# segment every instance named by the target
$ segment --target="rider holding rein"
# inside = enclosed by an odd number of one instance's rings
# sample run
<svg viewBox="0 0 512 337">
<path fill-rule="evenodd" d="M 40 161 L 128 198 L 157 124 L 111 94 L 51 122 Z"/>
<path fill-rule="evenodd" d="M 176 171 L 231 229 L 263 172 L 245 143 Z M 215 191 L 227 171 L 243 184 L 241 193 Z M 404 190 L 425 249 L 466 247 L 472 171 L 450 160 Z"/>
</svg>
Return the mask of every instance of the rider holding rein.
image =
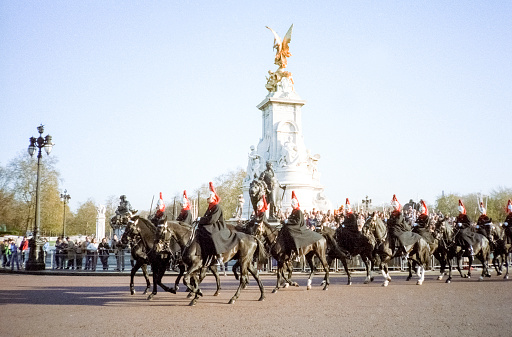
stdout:
<svg viewBox="0 0 512 337">
<path fill-rule="evenodd" d="M 458 245 L 464 249 L 473 257 L 474 253 L 472 245 L 475 243 L 474 240 L 475 233 L 471 231 L 471 224 L 469 219 L 466 214 L 466 210 L 462 200 L 459 199 L 459 204 L 458 208 L 459 214 L 455 220 L 455 223 L 459 231 L 456 235 L 455 239 Z"/>
<path fill-rule="evenodd" d="M 483 235 L 488 239 L 490 243 L 493 243 L 491 236 L 492 219 L 491 219 L 487 216 L 485 206 L 484 208 L 483 202 L 480 202 L 479 209 L 479 210 L 481 214 L 478 219 L 476 229 L 477 227 L 477 233 L 479 233 Z"/>
<path fill-rule="evenodd" d="M 315 232 L 308 229 L 305 224 L 303 212 L 300 209 L 299 202 L 293 190 L 291 204 L 293 210 L 288 219 L 284 220 L 282 229 L 279 234 L 284 236 L 283 237 L 286 244 L 286 252 L 290 257 L 292 252 L 298 253 L 299 249 L 307 246 L 323 238 L 321 234 Z"/>
<path fill-rule="evenodd" d="M 267 204 L 265 195 L 263 195 L 257 204 L 257 213 L 253 215 L 248 223 L 244 226 L 242 231 L 249 234 L 254 235 L 255 231 L 257 227 L 260 223 L 265 223 L 269 226 L 268 220 L 266 214 L 267 209 L 268 211 L 268 204 Z"/>
<path fill-rule="evenodd" d="M 186 191 L 187 190 L 184 190 L 183 195 L 182 205 L 182 209 L 180 213 L 176 219 L 176 221 L 183 222 L 190 225 L 192 224 L 192 215 L 190 211 L 190 202 L 187 196 Z"/>
<path fill-rule="evenodd" d="M 412 231 L 419 234 L 429 243 L 434 243 L 434 238 L 430 230 L 430 219 L 428 214 L 428 210 L 427 206 L 423 200 L 420 200 L 420 214 L 417 219 L 413 227 Z"/>
<path fill-rule="evenodd" d="M 505 230 L 507 243 L 512 243 L 512 242 L 510 242 L 512 235 L 512 200 L 509 199 L 507 204 L 506 211 L 507 215 L 505 220 L 503 224 L 504 227 L 505 225 Z"/>
<path fill-rule="evenodd" d="M 150 219 L 152 223 L 158 226 L 161 221 L 163 218 L 165 213 L 165 209 L 166 207 L 164 201 L 163 202 L 162 192 L 160 192 L 160 197 L 156 205 L 156 212 L 154 216 Z"/>
<path fill-rule="evenodd" d="M 225 224 L 222 209 L 218 204 L 221 200 L 214 188 L 212 182 L 209 183 L 210 193 L 207 200 L 209 205 L 203 217 L 200 218 L 197 230 L 197 238 L 200 246 L 204 266 L 209 265 L 214 257 L 227 251 L 228 251 L 236 245 L 237 241 L 236 233 L 231 232 Z"/>
<path fill-rule="evenodd" d="M 396 239 L 398 241 L 399 249 L 395 256 L 399 256 L 404 255 L 406 258 L 407 256 L 405 237 L 405 233 L 409 233 L 408 228 L 401 210 L 401 205 L 398 201 L 394 193 L 391 205 L 394 209 L 387 221 L 387 225 L 390 236 L 391 242 L 390 248 L 394 251 Z"/>
<path fill-rule="evenodd" d="M 346 250 L 350 253 L 359 246 L 361 241 L 366 239 L 359 229 L 357 222 L 357 218 L 352 209 L 348 198 L 346 198 L 346 204 L 344 209 L 345 215 L 342 226 L 338 227 L 336 235 L 340 235 L 339 236 L 341 243 L 342 249 Z"/>
</svg>

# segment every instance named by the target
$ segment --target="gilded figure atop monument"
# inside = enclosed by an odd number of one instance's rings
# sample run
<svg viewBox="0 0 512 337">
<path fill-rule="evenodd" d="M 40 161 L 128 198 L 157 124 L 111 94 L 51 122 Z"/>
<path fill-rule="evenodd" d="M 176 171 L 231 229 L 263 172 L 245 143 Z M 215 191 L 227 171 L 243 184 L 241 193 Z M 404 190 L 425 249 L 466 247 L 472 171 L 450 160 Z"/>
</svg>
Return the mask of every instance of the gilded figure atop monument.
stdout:
<svg viewBox="0 0 512 337">
<path fill-rule="evenodd" d="M 274 37 L 274 42 L 273 49 L 276 49 L 275 61 L 274 63 L 280 67 L 274 72 L 268 71 L 269 76 L 267 78 L 267 82 L 266 87 L 269 92 L 275 92 L 279 89 L 279 85 L 283 83 L 281 79 L 286 78 L 285 88 L 280 88 L 285 90 L 283 91 L 293 91 L 293 82 L 292 73 L 283 70 L 287 67 L 287 58 L 291 56 L 291 53 L 289 51 L 289 44 L 291 40 L 291 35 L 293 27 L 293 23 L 282 40 L 279 36 L 274 30 L 267 26 L 266 27 L 273 33 Z"/>
</svg>

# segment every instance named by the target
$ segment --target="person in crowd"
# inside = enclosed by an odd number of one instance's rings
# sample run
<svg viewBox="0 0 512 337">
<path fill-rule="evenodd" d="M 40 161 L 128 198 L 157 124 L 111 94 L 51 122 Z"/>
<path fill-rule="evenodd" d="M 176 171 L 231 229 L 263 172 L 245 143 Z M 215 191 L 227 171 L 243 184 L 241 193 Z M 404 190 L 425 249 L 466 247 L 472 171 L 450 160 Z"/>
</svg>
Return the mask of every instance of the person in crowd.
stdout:
<svg viewBox="0 0 512 337">
<path fill-rule="evenodd" d="M 75 265 L 76 270 L 81 270 L 82 268 L 84 251 L 82 247 L 82 243 L 78 238 L 75 244 L 75 251 L 76 267 Z"/>
<path fill-rule="evenodd" d="M 70 269 L 74 270 L 76 268 L 75 264 L 76 254 L 75 243 L 68 237 L 66 238 L 67 242 L 67 246 L 66 250 L 67 254 L 67 264 L 66 269 Z"/>
<path fill-rule="evenodd" d="M 60 237 L 57 237 L 56 241 L 55 242 L 54 264 L 54 269 L 59 269 L 61 262 L 61 247 L 62 241 Z"/>
<path fill-rule="evenodd" d="M 11 270 L 14 270 L 14 265 L 16 264 L 17 271 L 18 270 L 20 270 L 19 264 L 18 247 L 15 240 L 11 240 L 10 244 L 11 260 Z"/>
<path fill-rule="evenodd" d="M 11 243 L 12 239 L 8 239 L 5 243 L 4 253 L 4 257 L 5 261 L 4 267 L 10 267 L 11 263 L 11 258 L 12 254 L 11 249 Z"/>
<path fill-rule="evenodd" d="M 111 249 L 113 250 L 116 260 L 116 266 L 115 271 L 124 271 L 125 266 L 124 249 L 123 251 L 124 247 L 123 245 L 116 234 L 114 234 L 113 238 L 111 241 Z"/>
<path fill-rule="evenodd" d="M 23 238 L 19 246 L 20 264 L 21 262 L 22 267 L 26 266 L 25 265 L 26 255 L 27 250 L 28 252 L 28 241 L 26 237 L 23 237 Z"/>
<path fill-rule="evenodd" d="M 203 259 L 203 264 L 206 266 L 217 259 L 217 256 L 233 248 L 238 242 L 236 233 L 229 230 L 224 221 L 223 211 L 219 204 L 221 200 L 211 181 L 209 184 L 210 193 L 207 201 L 209 205 L 204 215 L 200 218 L 196 234 L 201 250 L 201 255 Z"/>
<path fill-rule="evenodd" d="M 107 241 L 107 238 L 103 238 L 101 242 L 98 246 L 98 254 L 104 271 L 108 270 L 108 260 L 110 251 L 110 247 Z"/>
<path fill-rule="evenodd" d="M 187 196 L 186 191 L 185 189 L 183 192 L 182 209 L 176 220 L 177 221 L 184 222 L 190 225 L 192 224 L 192 215 L 190 211 L 190 202 Z"/>
<path fill-rule="evenodd" d="M 98 258 L 98 245 L 96 238 L 93 238 L 89 244 L 88 243 L 87 250 L 88 270 L 92 271 L 96 271 L 96 267 Z"/>
<path fill-rule="evenodd" d="M 50 249 L 50 245 L 48 239 L 46 238 L 44 238 L 43 251 L 44 257 L 44 261 L 45 265 L 47 262 L 47 258 L 49 249 Z"/>
<path fill-rule="evenodd" d="M 6 263 L 5 256 L 5 242 L 6 241 L 2 240 L 0 242 L 0 259 L 2 268 L 4 268 Z"/>
<path fill-rule="evenodd" d="M 300 209 L 300 205 L 294 191 L 292 191 L 291 207 L 293 209 L 290 216 L 282 222 L 282 228 L 278 236 L 282 236 L 286 246 L 286 254 L 291 257 L 293 253 L 297 256 L 301 256 L 300 249 L 309 245 L 321 239 L 322 235 L 308 229 L 305 225 L 303 213 Z"/>
<path fill-rule="evenodd" d="M 60 246 L 60 257 L 61 255 L 60 262 L 60 269 L 65 269 L 68 259 L 68 252 L 67 247 L 68 249 L 68 243 L 66 239 L 62 238 L 62 240 Z"/>
<path fill-rule="evenodd" d="M 86 236 L 85 241 L 82 242 L 82 255 L 85 259 L 84 268 L 84 270 L 89 270 L 89 259 L 87 249 L 90 243 L 90 240 L 88 236 Z"/>
</svg>

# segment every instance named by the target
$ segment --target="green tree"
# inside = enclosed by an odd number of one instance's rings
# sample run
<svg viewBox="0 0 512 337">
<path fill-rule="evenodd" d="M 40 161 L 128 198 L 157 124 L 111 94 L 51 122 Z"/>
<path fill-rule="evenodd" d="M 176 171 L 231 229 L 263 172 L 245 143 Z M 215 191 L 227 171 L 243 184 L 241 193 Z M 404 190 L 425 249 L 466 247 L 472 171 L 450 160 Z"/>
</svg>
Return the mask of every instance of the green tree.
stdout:
<svg viewBox="0 0 512 337">
<path fill-rule="evenodd" d="M 457 212 L 459 196 L 454 194 L 449 194 L 447 195 L 443 195 L 438 197 L 436 201 L 435 206 L 436 210 L 442 213 L 446 216 L 455 216 L 459 213 Z"/>
<path fill-rule="evenodd" d="M 92 199 L 88 199 L 88 200 L 80 204 L 75 215 L 71 221 L 69 222 L 68 231 L 70 235 L 76 234 L 80 234 L 87 235 L 95 234 L 96 230 L 96 226 L 97 208 L 95 203 Z"/>
<path fill-rule="evenodd" d="M 493 190 L 490 194 L 489 199 L 487 203 L 487 215 L 492 218 L 494 223 L 499 223 L 504 221 L 506 217 L 507 213 L 506 208 L 508 200 L 512 198 L 512 188 L 499 187 L 499 188 Z"/>
</svg>

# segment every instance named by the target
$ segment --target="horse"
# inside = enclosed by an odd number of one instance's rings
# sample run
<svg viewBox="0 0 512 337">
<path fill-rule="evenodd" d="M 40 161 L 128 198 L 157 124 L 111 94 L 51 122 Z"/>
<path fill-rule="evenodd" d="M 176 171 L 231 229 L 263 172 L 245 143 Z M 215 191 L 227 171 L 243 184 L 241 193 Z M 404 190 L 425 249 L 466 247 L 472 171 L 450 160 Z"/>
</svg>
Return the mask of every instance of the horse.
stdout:
<svg viewBox="0 0 512 337">
<path fill-rule="evenodd" d="M 149 264 L 146 253 L 143 246 L 138 244 L 141 239 L 140 235 L 129 232 L 125 230 L 121 238 L 121 242 L 124 246 L 130 243 L 131 247 L 131 255 L 135 263 L 131 270 L 130 277 L 130 291 L 131 295 L 135 295 L 134 281 L 134 277 L 136 273 L 139 269 L 142 269 L 143 275 L 146 281 L 146 288 L 143 293 L 144 296 L 148 291 L 151 286 L 147 269 L 147 264 Z"/>
<path fill-rule="evenodd" d="M 265 298 L 263 285 L 259 277 L 257 269 L 251 264 L 255 255 L 258 260 L 263 260 L 267 259 L 263 245 L 260 241 L 253 236 L 242 233 L 237 233 L 237 244 L 229 251 L 220 254 L 223 263 L 233 259 L 237 259 L 240 265 L 240 284 L 234 296 L 230 299 L 229 304 L 234 304 L 238 298 L 242 289 L 246 285 L 248 278 L 248 273 L 251 273 L 258 285 L 260 290 L 260 296 L 259 301 L 263 301 Z M 187 268 L 186 274 L 184 275 L 183 282 L 195 296 L 190 303 L 190 307 L 196 305 L 199 297 L 202 293 L 199 287 L 200 281 L 195 275 L 205 266 L 201 254 L 197 254 L 200 248 L 197 238 L 193 237 L 185 247 L 182 253 L 182 258 Z M 170 228 L 164 228 L 159 234 L 165 234 L 165 232 L 171 232 Z"/>
<path fill-rule="evenodd" d="M 172 254 L 166 252 L 160 253 L 155 250 L 156 226 L 150 221 L 135 215 L 130 220 L 127 225 L 125 232 L 129 236 L 134 236 L 138 235 L 140 238 L 139 244 L 143 247 L 142 249 L 146 252 L 148 260 L 152 268 L 153 278 L 153 290 L 147 299 L 150 300 L 157 294 L 157 285 L 161 287 L 164 291 L 171 292 L 173 291 L 161 282 L 164 274 L 169 265 L 172 258 Z"/>
<path fill-rule="evenodd" d="M 347 259 L 347 254 L 340 248 L 339 244 L 336 239 L 336 230 L 327 226 L 323 226 L 321 232 L 322 235 L 326 238 L 327 242 L 326 258 L 328 265 L 331 265 L 332 261 L 336 259 L 341 261 L 348 278 L 347 281 L 347 285 L 352 285 L 351 276 L 350 272 L 348 268 Z M 372 270 L 371 255 L 373 250 L 373 246 L 370 251 L 369 259 L 364 258 L 363 260 L 365 264 L 367 276 L 363 284 L 367 284 L 373 281 Z"/>
<path fill-rule="evenodd" d="M 507 243 L 506 231 L 505 227 L 493 225 L 489 228 L 490 231 L 488 237 L 490 243 L 493 256 L 492 262 L 498 276 L 502 275 L 503 266 L 504 264 L 506 268 L 506 272 L 503 279 L 508 279 L 509 269 L 509 262 L 508 260 L 512 245 L 509 240 Z"/>
<path fill-rule="evenodd" d="M 379 268 L 381 271 L 384 278 L 383 286 L 387 286 L 391 280 L 388 268 L 388 262 L 394 257 L 393 248 L 391 245 L 391 239 L 386 226 L 382 220 L 373 213 L 368 218 L 364 226 L 367 229 L 364 231 L 373 236 L 376 242 L 374 252 L 375 255 L 380 257 L 380 263 Z M 418 278 L 417 285 L 421 285 L 424 280 L 425 269 L 428 264 L 430 257 L 429 247 L 426 241 L 419 235 L 414 233 L 415 239 L 414 243 L 406 246 L 405 248 L 409 259 L 416 263 L 417 267 L 417 274 Z"/>
<path fill-rule="evenodd" d="M 457 258 L 457 270 L 462 278 L 471 278 L 471 271 L 473 260 L 473 256 L 468 254 L 464 254 L 464 249 L 457 242 L 456 237 L 460 230 L 460 229 L 446 221 L 436 223 L 436 229 L 439 233 L 440 239 L 439 246 L 444 252 L 446 260 L 448 263 L 448 271 L 449 275 L 445 283 L 450 283 L 452 279 L 452 262 L 453 258 Z M 481 276 L 479 280 L 483 280 L 483 276 L 490 277 L 488 270 L 488 262 L 490 255 L 490 247 L 488 239 L 483 235 L 475 233 L 476 242 L 473 246 L 474 253 L 481 262 L 483 267 Z M 463 255 L 467 256 L 469 261 L 468 274 L 462 274 L 462 259 Z"/>
<path fill-rule="evenodd" d="M 445 269 L 446 263 L 441 249 L 439 249 L 439 241 L 435 235 L 435 231 L 429 235 L 430 231 L 430 219 L 428 228 L 421 228 L 415 223 L 413 223 L 412 228 L 412 232 L 418 234 L 423 237 L 424 240 L 428 243 L 431 254 L 430 255 L 435 257 L 439 261 L 441 265 L 441 273 L 438 279 L 441 280 Z M 409 260 L 407 261 L 409 274 L 406 280 L 409 281 L 412 277 L 412 270 L 415 266 L 415 264 Z"/>
<path fill-rule="evenodd" d="M 266 246 L 272 256 L 278 263 L 277 278 L 276 286 L 273 291 L 273 293 L 277 292 L 283 282 L 283 280 L 294 285 L 299 286 L 295 283 L 292 283 L 290 279 L 291 275 L 291 258 L 286 251 L 286 247 L 283 236 L 278 235 L 279 229 L 271 227 L 268 223 L 261 222 L 259 228 L 259 234 L 264 238 Z M 312 277 L 315 270 L 315 265 L 313 261 L 313 257 L 316 256 L 320 261 L 325 271 L 324 279 L 322 283 L 324 286 L 323 290 L 327 290 L 330 283 L 329 280 L 329 265 L 326 258 L 327 242 L 326 238 L 323 237 L 312 244 L 300 249 L 300 254 L 305 256 L 310 268 L 310 272 L 307 283 L 307 290 L 311 290 Z M 287 278 L 284 274 L 285 270 L 288 271 L 290 277 Z"/>
<path fill-rule="evenodd" d="M 176 221 L 166 221 L 157 227 L 156 237 L 157 245 L 158 245 L 157 252 L 166 251 L 172 254 L 179 252 L 179 257 L 176 263 L 179 269 L 179 273 L 175 281 L 175 285 L 170 291 L 175 294 L 179 289 L 179 284 L 181 279 L 185 273 L 187 266 L 183 259 L 183 253 L 190 241 L 193 233 L 193 227 L 185 223 Z M 208 268 L 204 268 L 201 270 L 198 278 L 193 278 L 194 282 L 200 283 L 204 278 L 206 274 L 206 269 L 210 270 L 214 276 L 216 281 L 216 291 L 213 296 L 218 296 L 221 289 L 220 279 L 217 267 L 211 264 Z"/>
</svg>

